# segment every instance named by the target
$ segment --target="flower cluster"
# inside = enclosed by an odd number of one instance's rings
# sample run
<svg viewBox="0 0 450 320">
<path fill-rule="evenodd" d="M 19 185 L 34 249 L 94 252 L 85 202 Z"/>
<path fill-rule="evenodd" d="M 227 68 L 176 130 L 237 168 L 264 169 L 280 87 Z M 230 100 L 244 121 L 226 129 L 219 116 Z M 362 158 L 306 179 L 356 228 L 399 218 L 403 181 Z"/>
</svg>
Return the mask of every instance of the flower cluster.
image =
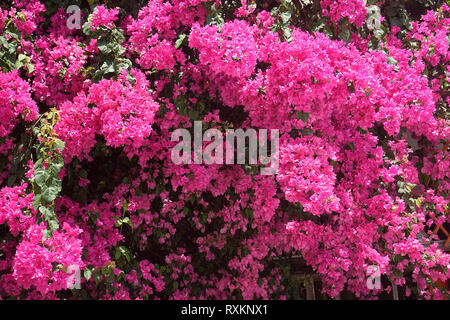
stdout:
<svg viewBox="0 0 450 320">
<path fill-rule="evenodd" d="M 321 0 L 320 3 L 324 15 L 330 17 L 331 21 L 336 22 L 340 20 L 345 17 L 346 18 L 357 27 L 361 27 L 364 23 L 366 18 L 367 13 L 366 2 L 365 0 L 341 0 L 337 1 L 329 0 Z"/>
<path fill-rule="evenodd" d="M 38 111 L 36 102 L 31 97 L 30 87 L 28 83 L 20 77 L 16 71 L 12 71 L 8 73 L 0 73 L 0 86 L 1 90 L 0 97 L 0 138 L 4 138 L 10 134 L 15 125 L 19 122 L 20 118 L 28 122 L 36 120 L 38 116 Z"/>
<path fill-rule="evenodd" d="M 103 135 L 107 145 L 116 147 L 123 146 L 129 147 L 130 157 L 144 144 L 144 139 L 151 135 L 154 116 L 159 106 L 151 97 L 147 89 L 148 83 L 144 75 L 135 69 L 130 75 L 136 76 L 133 85 L 126 79 L 128 74 L 122 74 L 118 81 L 108 80 L 103 80 L 97 84 L 92 85 L 87 96 L 82 92 L 76 97 L 73 102 L 67 101 L 61 105 L 60 110 L 61 119 L 55 128 L 56 132 L 67 145 L 66 153 L 67 159 L 71 160 L 73 156 L 77 156 L 81 159 L 88 156 L 90 150 L 95 144 L 95 133 Z"/>
<path fill-rule="evenodd" d="M 0 10 L 0 244 L 0 298 L 31 299 L 291 299 L 293 281 L 290 257 L 298 257 L 321 278 L 323 293 L 332 298 L 345 291 L 357 298 L 372 299 L 390 294 L 392 287 L 368 288 L 368 273 L 374 265 L 385 280 L 400 287 L 411 298 L 438 299 L 449 298 L 441 284 L 450 278 L 450 255 L 444 252 L 433 230 L 450 224 L 449 207 L 450 167 L 449 60 L 448 47 L 449 7 L 436 5 L 406 30 L 388 10 L 394 1 L 380 1 L 380 27 L 367 28 L 368 4 L 361 0 L 320 1 L 320 6 L 300 1 L 261 1 L 154 0 L 142 6 L 111 0 L 79 15 L 88 22 L 79 30 L 67 28 L 69 14 L 52 1 L 22 0 Z M 181 128 L 194 132 L 193 121 L 202 121 L 202 130 L 275 129 L 279 131 L 279 167 L 275 176 L 259 175 L 262 164 L 174 164 L 172 131 Z M 84 290 L 70 290 L 76 283 Z M 205 140 L 200 148 L 211 147 Z"/>
<path fill-rule="evenodd" d="M 92 21 L 90 25 L 93 31 L 97 30 L 98 27 L 103 26 L 107 28 L 113 28 L 114 26 L 114 20 L 115 22 L 117 20 L 117 16 L 119 12 L 117 9 L 108 9 L 103 5 L 101 5 L 96 7 L 94 12 L 93 13 L 92 17 Z"/>
</svg>

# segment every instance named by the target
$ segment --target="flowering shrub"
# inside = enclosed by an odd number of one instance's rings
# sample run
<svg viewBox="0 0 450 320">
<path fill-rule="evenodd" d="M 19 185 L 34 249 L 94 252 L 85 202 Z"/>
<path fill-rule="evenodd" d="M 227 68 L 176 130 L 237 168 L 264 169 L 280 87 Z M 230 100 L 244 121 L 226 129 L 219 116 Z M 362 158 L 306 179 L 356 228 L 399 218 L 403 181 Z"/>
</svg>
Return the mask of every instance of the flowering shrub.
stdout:
<svg viewBox="0 0 450 320">
<path fill-rule="evenodd" d="M 421 1 L 412 9 L 397 1 L 328 0 L 302 1 L 248 1 L 166 0 L 136 1 L 122 8 L 114 7 L 115 1 L 73 1 L 84 24 L 77 29 L 69 27 L 70 14 L 55 1 L 13 0 L 13 5 L 0 10 L 0 298 L 25 299 L 292 299 L 293 271 L 282 259 L 298 255 L 322 278 L 322 291 L 332 298 L 346 290 L 359 298 L 375 298 L 392 290 L 392 284 L 405 288 L 407 296 L 426 299 L 448 298 L 448 291 L 439 284 L 450 279 L 450 256 L 437 245 L 434 227 L 449 223 L 450 142 L 448 26 L 450 8 L 441 1 Z M 279 169 L 275 176 L 260 176 L 257 164 L 173 164 L 171 132 L 181 127 L 192 131 L 193 121 L 203 121 L 203 128 L 279 129 Z M 367 285 L 369 267 L 376 266 L 388 284 L 375 289 Z M 78 271 L 80 288 L 72 286 Z"/>
</svg>

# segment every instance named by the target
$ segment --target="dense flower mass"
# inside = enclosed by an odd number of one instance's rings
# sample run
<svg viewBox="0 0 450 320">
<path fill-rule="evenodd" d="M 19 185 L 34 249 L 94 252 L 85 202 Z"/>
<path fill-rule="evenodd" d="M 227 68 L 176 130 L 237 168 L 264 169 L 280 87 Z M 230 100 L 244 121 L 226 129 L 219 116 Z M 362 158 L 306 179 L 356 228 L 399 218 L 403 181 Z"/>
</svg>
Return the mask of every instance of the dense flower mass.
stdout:
<svg viewBox="0 0 450 320">
<path fill-rule="evenodd" d="M 66 154 L 69 161 L 75 156 L 81 158 L 88 157 L 90 149 L 95 145 L 95 133 L 102 135 L 106 141 L 106 145 L 116 147 L 125 146 L 131 156 L 135 152 L 144 144 L 144 140 L 151 135 L 155 114 L 159 106 L 152 98 L 148 91 L 148 83 L 143 73 L 133 69 L 130 74 L 136 76 L 134 86 L 126 80 L 127 73 L 120 74 L 119 81 L 109 80 L 103 80 L 89 88 L 87 97 L 82 91 L 75 99 L 73 103 L 69 101 L 64 102 L 59 109 L 61 118 L 54 130 L 66 143 Z M 88 104 L 93 107 L 88 108 Z"/>
<path fill-rule="evenodd" d="M 31 98 L 30 87 L 28 83 L 20 77 L 16 71 L 12 71 L 8 73 L 0 73 L 0 86 L 1 90 L 0 97 L 0 138 L 7 137 L 11 132 L 20 119 L 22 119 L 29 122 L 37 119 L 38 113 L 36 102 Z"/>
<path fill-rule="evenodd" d="M 291 258 L 295 257 L 320 279 L 322 292 L 332 299 L 342 293 L 365 300 L 389 296 L 395 285 L 406 299 L 449 299 L 450 255 L 444 251 L 450 246 L 439 230 L 449 227 L 450 174 L 449 45 L 450 8 L 441 1 L 420 1 L 413 9 L 398 1 L 347 0 L 331 1 L 223 1 L 191 0 L 109 1 L 73 1 L 80 11 L 68 11 L 55 1 L 15 0 L 12 6 L 0 8 L 0 234 L 0 299 L 298 299 Z M 278 129 L 278 167 L 275 175 L 260 175 L 264 163 L 173 163 L 174 131 L 181 128 L 195 134 L 194 121 L 202 121 L 202 130 Z M 382 280 L 382 287 L 367 285 L 374 267 Z M 210 148 L 206 140 L 194 150 Z"/>
</svg>

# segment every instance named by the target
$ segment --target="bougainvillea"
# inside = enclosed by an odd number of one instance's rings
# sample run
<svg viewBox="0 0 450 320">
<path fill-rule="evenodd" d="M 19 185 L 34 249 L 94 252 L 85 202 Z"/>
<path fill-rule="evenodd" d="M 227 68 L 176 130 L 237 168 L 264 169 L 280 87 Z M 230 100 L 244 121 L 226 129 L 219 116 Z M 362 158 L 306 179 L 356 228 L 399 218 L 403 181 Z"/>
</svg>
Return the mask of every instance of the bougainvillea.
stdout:
<svg viewBox="0 0 450 320">
<path fill-rule="evenodd" d="M 163 0 L 135 1 L 117 8 L 114 1 L 72 1 L 77 10 L 68 11 L 56 1 L 16 0 L 0 9 L 0 299 L 295 299 L 292 288 L 297 285 L 287 258 L 298 257 L 321 279 L 323 293 L 332 299 L 345 291 L 358 298 L 377 298 L 389 293 L 394 285 L 405 290 L 406 296 L 423 299 L 444 299 L 450 297 L 443 284 L 450 278 L 450 255 L 443 250 L 433 229 L 449 223 L 450 146 L 449 78 L 449 7 L 441 1 L 417 1 L 416 7 L 400 6 L 399 1 L 326 0 L 304 1 L 251 1 Z M 194 131 L 194 121 L 202 121 L 202 130 L 270 129 L 279 131 L 279 167 L 274 175 L 260 175 L 262 164 L 174 163 L 171 153 L 177 142 L 171 138 L 175 129 Z M 374 266 L 384 283 L 376 288 L 367 284 Z M 68 22 L 77 14 L 79 25 Z"/>
</svg>

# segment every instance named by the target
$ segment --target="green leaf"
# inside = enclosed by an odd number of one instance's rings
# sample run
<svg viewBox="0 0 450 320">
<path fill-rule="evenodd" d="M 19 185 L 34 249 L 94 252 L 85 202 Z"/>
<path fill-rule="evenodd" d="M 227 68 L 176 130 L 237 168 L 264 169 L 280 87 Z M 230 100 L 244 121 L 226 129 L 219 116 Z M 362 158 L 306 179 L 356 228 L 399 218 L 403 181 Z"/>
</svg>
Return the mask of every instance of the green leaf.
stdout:
<svg viewBox="0 0 450 320">
<path fill-rule="evenodd" d="M 291 16 L 291 12 L 289 11 L 284 11 L 286 12 L 282 12 L 280 15 L 281 20 L 284 24 L 288 24 L 290 22 Z"/>
<path fill-rule="evenodd" d="M 115 260 L 119 260 L 122 255 L 129 263 L 132 259 L 132 258 L 131 254 L 126 247 L 122 246 L 120 246 L 116 248 L 115 255 Z"/>
<path fill-rule="evenodd" d="M 53 214 L 47 207 L 41 206 L 39 207 L 39 211 L 43 216 L 45 220 L 48 220 L 52 218 Z"/>
<path fill-rule="evenodd" d="M 50 175 L 54 177 L 58 176 L 59 173 L 63 166 L 63 162 L 52 162 L 48 168 L 47 168 L 46 172 Z"/>
<path fill-rule="evenodd" d="M 62 183 L 60 179 L 56 176 L 52 176 L 51 178 L 47 180 L 46 185 L 46 187 L 52 187 L 55 188 L 58 193 L 61 192 L 62 187 Z M 45 188 L 45 187 L 43 188 L 44 190 Z"/>
<path fill-rule="evenodd" d="M 125 198 L 121 206 L 123 210 L 124 213 L 127 212 L 129 205 L 129 203 Z"/>
<path fill-rule="evenodd" d="M 203 4 L 207 12 L 206 22 L 208 25 L 212 25 L 212 24 L 217 26 L 220 28 L 225 22 L 222 16 L 221 11 L 221 10 L 216 8 L 215 6 L 215 2 L 203 2 Z"/>
<path fill-rule="evenodd" d="M 122 223 L 129 225 L 133 230 L 133 228 L 134 227 L 129 217 L 124 217 L 126 218 L 122 219 Z"/>
<path fill-rule="evenodd" d="M 99 272 L 95 272 L 94 274 L 94 278 L 97 285 L 101 280 L 102 276 Z"/>
<path fill-rule="evenodd" d="M 306 123 L 308 121 L 310 114 L 303 111 L 297 111 L 297 120 L 298 120 L 302 119 L 301 120 Z"/>
<path fill-rule="evenodd" d="M 50 230 L 53 231 L 57 230 L 59 228 L 59 224 L 57 219 L 55 218 L 50 220 L 49 219 L 48 223 Z"/>
<path fill-rule="evenodd" d="M 85 22 L 82 27 L 82 31 L 84 34 L 89 36 L 92 33 L 89 20 Z"/>
<path fill-rule="evenodd" d="M 39 212 L 42 214 L 43 220 L 47 222 L 49 226 L 50 231 L 53 231 L 58 229 L 59 227 L 58 221 L 54 212 L 53 209 L 48 208 L 44 206 L 40 206 L 39 208 Z"/>
<path fill-rule="evenodd" d="M 34 65 L 30 63 L 29 62 L 26 66 L 27 70 L 28 73 L 32 73 L 35 69 Z"/>
<path fill-rule="evenodd" d="M 381 40 L 383 39 L 384 35 L 384 31 L 381 29 L 375 29 L 373 33 L 376 39 Z"/>
<path fill-rule="evenodd" d="M 115 42 L 119 44 L 123 43 L 125 39 L 124 35 L 122 30 L 117 28 L 113 28 L 111 32 L 111 36 L 114 42 Z"/>
<path fill-rule="evenodd" d="M 41 194 L 35 194 L 34 197 L 33 204 L 33 208 L 36 212 L 37 211 L 40 204 L 41 198 Z"/>
<path fill-rule="evenodd" d="M 106 55 L 110 53 L 111 53 L 112 49 L 110 44 L 110 40 L 109 39 L 105 37 L 102 37 L 98 40 L 97 45 L 97 46 L 101 53 Z"/>
<path fill-rule="evenodd" d="M 28 63 L 29 63 L 30 59 L 29 57 L 23 54 L 19 54 L 15 64 L 16 69 L 20 69 L 21 68 Z"/>
<path fill-rule="evenodd" d="M 128 217 L 124 218 L 125 219 L 120 219 L 116 217 L 114 217 L 118 219 L 117 220 L 115 224 L 115 227 L 121 227 L 124 223 L 127 224 L 131 225 L 132 226 L 131 222 Z"/>
<path fill-rule="evenodd" d="M 34 180 L 38 186 L 42 188 L 43 187 L 45 186 L 46 182 L 50 177 L 50 174 L 44 169 L 40 168 L 34 171 Z"/>
<path fill-rule="evenodd" d="M 415 199 L 415 203 L 418 208 L 420 208 L 422 204 L 423 200 L 422 198 L 417 198 L 419 199 Z"/>
<path fill-rule="evenodd" d="M 121 72 L 121 71 L 129 69 L 132 65 L 132 63 L 129 59 L 119 58 L 115 60 L 115 69 L 117 72 Z"/>
<path fill-rule="evenodd" d="M 116 248 L 115 255 L 115 259 L 116 261 L 120 259 L 121 255 L 122 255 L 119 249 L 120 248 Z"/>
<path fill-rule="evenodd" d="M 348 43 L 350 42 L 351 38 L 351 33 L 349 29 L 345 28 L 344 28 L 341 33 L 340 35 L 342 39 L 343 40 Z"/>
<path fill-rule="evenodd" d="M 63 142 L 63 141 L 59 139 L 56 139 L 54 140 L 57 145 L 57 147 L 61 153 L 64 151 L 65 147 L 65 142 Z"/>
<path fill-rule="evenodd" d="M 178 38 L 175 43 L 175 48 L 177 48 L 178 49 L 183 43 L 187 38 L 187 35 L 185 34 L 180 34 Z"/>
<path fill-rule="evenodd" d="M 86 280 L 90 280 L 90 279 L 92 276 L 92 270 L 91 270 L 87 268 L 84 271 L 84 276 Z"/>
<path fill-rule="evenodd" d="M 44 189 L 43 188 L 42 197 L 45 201 L 46 201 L 50 203 L 54 201 L 57 197 L 59 193 L 59 192 L 58 188 L 52 186 Z"/>
<path fill-rule="evenodd" d="M 51 231 L 47 229 L 43 230 L 43 235 L 45 239 L 49 239 L 51 236 Z"/>
</svg>

